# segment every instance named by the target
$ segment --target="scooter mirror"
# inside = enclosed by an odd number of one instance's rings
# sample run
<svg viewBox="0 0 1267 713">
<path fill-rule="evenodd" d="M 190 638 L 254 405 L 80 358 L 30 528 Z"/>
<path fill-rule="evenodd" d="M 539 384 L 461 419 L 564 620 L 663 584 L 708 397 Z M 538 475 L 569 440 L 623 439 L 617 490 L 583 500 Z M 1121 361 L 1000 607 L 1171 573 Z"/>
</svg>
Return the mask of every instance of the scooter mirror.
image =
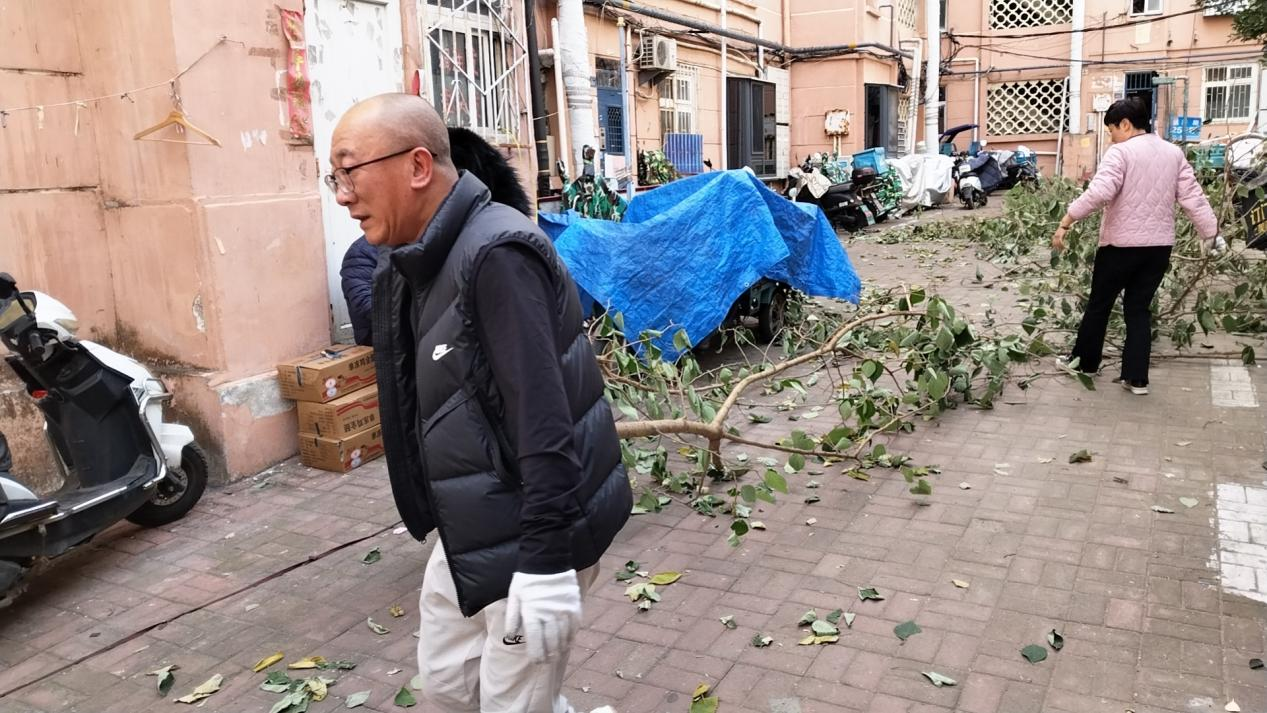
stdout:
<svg viewBox="0 0 1267 713">
<path fill-rule="evenodd" d="M 11 299 L 17 292 L 17 284 L 15 279 L 7 272 L 0 272 L 0 299 Z"/>
</svg>

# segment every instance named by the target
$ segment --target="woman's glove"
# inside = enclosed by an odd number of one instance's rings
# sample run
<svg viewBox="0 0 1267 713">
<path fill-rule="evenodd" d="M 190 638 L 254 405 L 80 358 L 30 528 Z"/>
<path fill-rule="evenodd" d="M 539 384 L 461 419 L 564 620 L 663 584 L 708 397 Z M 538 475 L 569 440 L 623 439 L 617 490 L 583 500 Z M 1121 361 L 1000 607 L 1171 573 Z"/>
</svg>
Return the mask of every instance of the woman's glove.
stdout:
<svg viewBox="0 0 1267 713">
<path fill-rule="evenodd" d="M 581 594 L 575 569 L 556 574 L 542 575 L 514 573 L 509 590 L 505 622 L 506 637 L 521 635 L 528 648 L 529 657 L 534 662 L 539 663 L 556 658 L 568 650 L 575 634 L 580 627 L 582 617 Z"/>
<path fill-rule="evenodd" d="M 1225 252 L 1228 247 L 1226 242 L 1221 234 L 1212 239 L 1200 241 L 1201 254 L 1204 256 L 1210 254 L 1219 255 Z"/>
</svg>

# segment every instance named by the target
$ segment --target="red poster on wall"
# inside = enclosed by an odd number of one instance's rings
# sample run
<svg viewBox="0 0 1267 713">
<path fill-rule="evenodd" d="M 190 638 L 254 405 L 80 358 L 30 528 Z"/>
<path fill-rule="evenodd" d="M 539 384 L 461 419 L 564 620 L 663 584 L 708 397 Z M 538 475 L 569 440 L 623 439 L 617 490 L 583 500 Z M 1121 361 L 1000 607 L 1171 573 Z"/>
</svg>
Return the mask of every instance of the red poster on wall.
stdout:
<svg viewBox="0 0 1267 713">
<path fill-rule="evenodd" d="M 303 11 L 278 8 L 280 13 L 283 32 L 288 44 L 286 93 L 290 132 L 293 139 L 312 141 L 312 123 L 307 60 L 304 39 Z"/>
</svg>

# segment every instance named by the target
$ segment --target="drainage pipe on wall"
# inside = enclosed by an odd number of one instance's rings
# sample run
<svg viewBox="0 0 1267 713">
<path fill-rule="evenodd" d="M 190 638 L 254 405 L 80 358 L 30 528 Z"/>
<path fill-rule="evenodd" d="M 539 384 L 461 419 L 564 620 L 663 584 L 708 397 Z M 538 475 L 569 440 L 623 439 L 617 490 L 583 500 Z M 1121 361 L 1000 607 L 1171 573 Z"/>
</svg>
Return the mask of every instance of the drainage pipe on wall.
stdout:
<svg viewBox="0 0 1267 713">
<path fill-rule="evenodd" d="M 563 74 L 558 51 L 560 40 L 559 24 L 558 19 L 554 17 L 551 21 L 552 50 L 554 63 L 553 67 L 554 71 L 556 95 L 556 109 L 559 127 L 558 150 L 558 160 L 562 162 L 569 176 L 573 178 L 578 174 L 572 168 L 580 164 L 572 164 L 571 157 L 566 94 Z"/>
<path fill-rule="evenodd" d="M 937 155 L 940 150 L 936 138 L 939 134 L 938 119 L 940 76 L 941 33 L 940 0 L 926 0 L 925 14 L 927 23 L 926 34 L 928 45 L 927 76 L 926 82 L 927 88 L 925 103 L 925 118 L 926 154 Z"/>
<path fill-rule="evenodd" d="M 725 34 L 727 27 L 727 0 L 720 0 L 720 28 L 722 32 L 720 43 L 721 49 L 720 72 L 720 99 L 718 116 L 720 143 L 720 165 L 723 170 L 729 169 L 728 152 L 728 92 L 728 43 Z"/>
<path fill-rule="evenodd" d="M 971 58 L 956 58 L 951 60 L 951 63 L 973 63 L 974 67 L 973 73 L 974 77 L 973 112 L 973 123 L 977 125 L 972 134 L 974 142 L 979 141 L 982 122 L 980 107 L 980 84 L 981 80 L 980 61 L 979 57 Z"/>
<path fill-rule="evenodd" d="M 1085 14 L 1086 16 L 1085 0 L 1072 0 L 1072 27 L 1070 57 L 1068 103 L 1067 109 L 1069 134 L 1078 134 L 1082 132 L 1082 103 L 1081 94 L 1083 69 Z"/>
<path fill-rule="evenodd" d="M 597 148 L 595 133 L 594 99 L 590 79 L 590 65 L 588 41 L 582 0 L 558 0 L 558 43 L 556 47 L 556 65 L 562 72 L 567 106 L 573 164 L 579 174 L 583 167 L 582 150 L 587 146 Z"/>
<path fill-rule="evenodd" d="M 537 35 L 535 0 L 524 0 L 524 17 L 527 59 L 528 63 L 530 101 L 537 168 L 537 196 L 545 196 L 550 194 L 550 180 L 551 170 L 548 147 L 548 127 Z"/>
<path fill-rule="evenodd" d="M 901 40 L 898 46 L 903 47 L 913 45 L 913 67 L 911 80 L 913 88 L 912 99 L 909 103 L 907 119 L 908 133 L 907 144 L 903 149 L 907 155 L 915 154 L 916 139 L 917 133 L 916 129 L 919 109 L 918 92 L 923 71 L 922 62 L 922 55 L 923 41 L 919 38 L 909 40 Z"/>
</svg>

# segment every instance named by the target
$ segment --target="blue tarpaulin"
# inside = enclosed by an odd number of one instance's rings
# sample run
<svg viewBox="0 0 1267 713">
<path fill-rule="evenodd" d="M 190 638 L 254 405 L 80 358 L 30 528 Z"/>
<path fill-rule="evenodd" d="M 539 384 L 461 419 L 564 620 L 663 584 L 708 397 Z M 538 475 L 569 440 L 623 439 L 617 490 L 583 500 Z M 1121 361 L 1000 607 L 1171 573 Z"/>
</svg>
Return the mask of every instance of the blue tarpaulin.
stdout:
<svg viewBox="0 0 1267 713">
<path fill-rule="evenodd" d="M 771 190 L 748 171 L 711 172 L 677 181 L 634 198 L 622 223 L 588 219 L 575 214 L 540 214 L 541 227 L 552 239 L 581 290 L 612 311 L 622 313 L 626 333 L 633 337 L 649 330 L 663 333 L 655 343 L 670 360 L 678 355 L 672 337 L 683 328 L 693 346 L 720 327 L 733 303 L 762 277 L 783 282 L 807 294 L 858 302 L 861 284 L 833 229 L 817 206 L 791 202 Z"/>
</svg>

